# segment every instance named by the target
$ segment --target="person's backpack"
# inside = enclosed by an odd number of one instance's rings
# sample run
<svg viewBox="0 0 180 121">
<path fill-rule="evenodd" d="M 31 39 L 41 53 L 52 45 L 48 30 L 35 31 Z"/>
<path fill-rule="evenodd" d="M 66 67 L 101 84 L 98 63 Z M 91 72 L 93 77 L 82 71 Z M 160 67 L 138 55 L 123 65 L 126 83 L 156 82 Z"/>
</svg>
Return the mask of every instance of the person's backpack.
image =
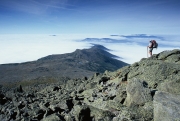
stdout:
<svg viewBox="0 0 180 121">
<path fill-rule="evenodd" d="M 158 43 L 154 40 L 152 40 L 153 48 L 158 48 Z"/>
</svg>

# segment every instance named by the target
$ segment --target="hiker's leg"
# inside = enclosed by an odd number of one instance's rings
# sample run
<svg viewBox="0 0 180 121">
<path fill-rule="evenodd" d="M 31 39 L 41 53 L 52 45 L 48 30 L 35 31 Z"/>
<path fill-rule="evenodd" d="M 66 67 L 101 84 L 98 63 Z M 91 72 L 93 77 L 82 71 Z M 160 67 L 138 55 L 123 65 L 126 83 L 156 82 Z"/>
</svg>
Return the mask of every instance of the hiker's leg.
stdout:
<svg viewBox="0 0 180 121">
<path fill-rule="evenodd" d="M 152 56 L 152 52 L 153 48 L 149 48 L 149 52 L 150 56 Z"/>
<path fill-rule="evenodd" d="M 152 55 L 152 52 L 149 52 L 151 58 Z"/>
</svg>

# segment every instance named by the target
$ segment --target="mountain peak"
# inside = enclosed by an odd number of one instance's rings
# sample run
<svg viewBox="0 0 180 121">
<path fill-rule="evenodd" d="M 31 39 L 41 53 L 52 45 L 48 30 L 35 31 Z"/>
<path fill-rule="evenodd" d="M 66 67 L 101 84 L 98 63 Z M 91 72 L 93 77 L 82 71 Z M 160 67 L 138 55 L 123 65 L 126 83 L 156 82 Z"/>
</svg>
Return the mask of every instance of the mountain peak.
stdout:
<svg viewBox="0 0 180 121">
<path fill-rule="evenodd" d="M 99 49 L 107 51 L 111 51 L 111 50 L 103 46 L 104 45 L 94 44 L 92 43 L 93 46 L 90 48 L 95 49 Z"/>
</svg>

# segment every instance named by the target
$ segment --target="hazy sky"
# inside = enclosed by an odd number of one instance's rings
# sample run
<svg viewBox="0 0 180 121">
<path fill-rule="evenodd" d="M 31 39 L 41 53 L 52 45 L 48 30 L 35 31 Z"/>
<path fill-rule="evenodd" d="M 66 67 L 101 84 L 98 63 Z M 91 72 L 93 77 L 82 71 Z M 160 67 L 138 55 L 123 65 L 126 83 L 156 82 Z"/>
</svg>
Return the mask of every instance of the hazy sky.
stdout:
<svg viewBox="0 0 180 121">
<path fill-rule="evenodd" d="M 158 50 L 154 50 L 153 53 L 158 53 L 165 50 L 175 49 L 180 47 L 180 1 L 178 0 L 0 0 L 0 64 L 7 63 L 16 63 L 35 60 L 42 57 L 52 54 L 61 54 L 75 51 L 77 49 L 89 48 L 92 43 L 101 44 L 114 51 L 111 52 L 123 58 L 122 60 L 128 63 L 132 63 L 138 61 L 142 58 L 147 56 L 147 46 L 150 39 L 156 39 L 159 44 Z"/>
<path fill-rule="evenodd" d="M 97 33 L 114 34 L 118 33 L 125 34 L 138 34 L 142 33 L 149 34 L 179 34 L 180 30 L 180 1 L 178 0 L 0 0 L 0 34 L 58 34 L 71 33 L 75 34 L 80 33 L 92 33 L 90 34 Z"/>
</svg>

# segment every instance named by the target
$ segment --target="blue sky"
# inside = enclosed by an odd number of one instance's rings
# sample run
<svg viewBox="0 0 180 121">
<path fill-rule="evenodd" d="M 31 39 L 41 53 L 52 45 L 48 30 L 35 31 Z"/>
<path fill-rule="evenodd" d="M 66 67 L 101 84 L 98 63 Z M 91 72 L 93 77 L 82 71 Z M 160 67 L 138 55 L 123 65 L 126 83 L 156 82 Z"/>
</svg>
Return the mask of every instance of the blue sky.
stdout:
<svg viewBox="0 0 180 121">
<path fill-rule="evenodd" d="M 89 43 L 101 44 L 112 50 L 112 53 L 122 57 L 124 62 L 131 63 L 138 61 L 142 58 L 147 57 L 147 47 L 149 40 L 153 39 L 157 40 L 159 44 L 159 48 L 153 51 L 154 55 L 165 50 L 179 49 L 180 45 L 179 37 L 180 38 L 180 0 L 0 0 L 0 64 L 9 63 L 17 63 L 36 60 L 42 57 L 53 54 L 60 54 L 72 52 L 78 49 L 88 48 L 92 45 Z M 55 36 L 49 36 L 51 35 L 57 35 Z"/>
<path fill-rule="evenodd" d="M 66 33 L 80 34 L 85 33 L 114 34 L 118 33 L 125 34 L 138 34 L 142 33 L 149 34 L 179 34 L 180 30 L 180 1 L 178 0 L 0 0 L 0 34 L 62 34 Z"/>
</svg>

